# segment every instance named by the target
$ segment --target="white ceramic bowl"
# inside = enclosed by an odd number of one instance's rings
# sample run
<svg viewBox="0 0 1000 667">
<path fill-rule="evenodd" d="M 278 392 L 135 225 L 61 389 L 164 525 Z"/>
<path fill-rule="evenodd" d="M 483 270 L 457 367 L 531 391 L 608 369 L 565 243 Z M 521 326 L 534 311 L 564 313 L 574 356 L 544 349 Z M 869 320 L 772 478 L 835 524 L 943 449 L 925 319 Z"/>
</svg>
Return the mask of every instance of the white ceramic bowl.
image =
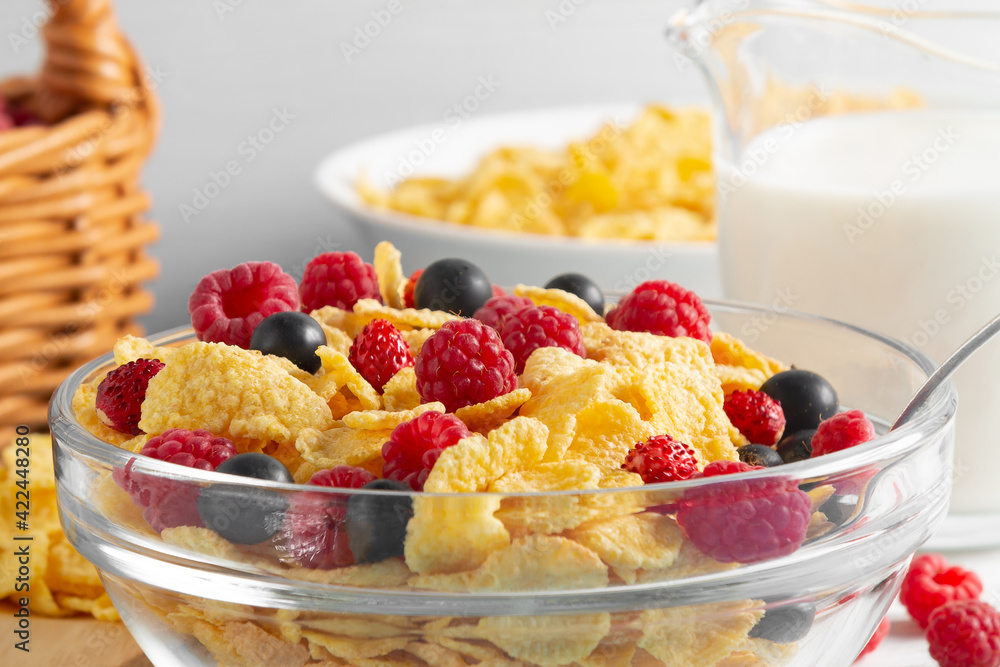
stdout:
<svg viewBox="0 0 1000 667">
<path fill-rule="evenodd" d="M 316 184 L 343 217 L 356 227 L 370 245 L 388 239 L 402 251 L 405 271 L 410 272 L 442 257 L 460 257 L 479 265 L 496 284 L 544 284 L 555 275 L 570 271 L 585 273 L 605 289 L 627 291 L 644 280 L 657 277 L 675 281 L 709 299 L 722 296 L 717 249 L 714 243 L 587 240 L 570 237 L 550 237 L 476 228 L 399 213 L 374 209 L 361 200 L 354 185 L 362 172 L 375 184 L 384 188 L 397 178 L 417 174 L 456 177 L 472 169 L 480 157 L 498 146 L 512 143 L 554 148 L 592 135 L 610 118 L 627 125 L 641 109 L 641 105 L 570 107 L 477 116 L 458 122 L 459 118 L 383 134 L 337 150 L 322 161 L 316 173 Z"/>
</svg>

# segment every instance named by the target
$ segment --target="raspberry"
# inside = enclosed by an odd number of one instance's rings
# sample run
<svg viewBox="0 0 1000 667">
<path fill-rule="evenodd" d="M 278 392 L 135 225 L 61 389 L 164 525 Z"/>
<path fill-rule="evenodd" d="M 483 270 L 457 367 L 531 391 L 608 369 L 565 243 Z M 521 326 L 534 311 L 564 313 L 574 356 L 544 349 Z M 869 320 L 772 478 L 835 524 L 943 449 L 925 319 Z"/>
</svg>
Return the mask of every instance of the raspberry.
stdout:
<svg viewBox="0 0 1000 667">
<path fill-rule="evenodd" d="M 415 308 L 414 295 L 414 289 L 416 284 L 423 272 L 423 269 L 418 269 L 411 274 L 404 287 L 403 298 L 404 308 Z"/>
<path fill-rule="evenodd" d="M 772 446 L 778 442 L 785 426 L 785 418 L 780 404 L 765 393 L 752 390 L 736 390 L 725 399 L 724 410 L 732 423 L 751 443 Z"/>
<path fill-rule="evenodd" d="M 629 451 L 621 468 L 640 475 L 644 483 L 649 484 L 688 479 L 697 472 L 697 462 L 694 452 L 689 445 L 675 440 L 667 435 L 658 435 L 650 438 L 645 442 L 638 443 Z"/>
<path fill-rule="evenodd" d="M 347 495 L 310 492 L 297 493 L 291 500 L 282 527 L 285 540 L 284 547 L 286 554 L 307 568 L 316 569 L 328 569 L 347 566 L 354 564 L 354 556 L 349 548 L 345 522 L 348 499 Z M 363 469 L 343 465 L 316 472 L 306 484 L 329 487 L 357 489 L 374 480 L 374 475 Z"/>
<path fill-rule="evenodd" d="M 402 368 L 414 365 L 414 359 L 407 344 L 400 333 L 390 321 L 383 319 L 375 319 L 365 326 L 353 342 L 349 352 L 349 361 L 360 374 L 381 394 L 384 385 Z"/>
<path fill-rule="evenodd" d="M 364 262 L 355 252 L 327 252 L 316 256 L 307 264 L 299 289 L 304 313 L 329 305 L 342 309 L 350 310 L 356 302 L 362 299 L 374 299 L 382 303 L 376 272 L 372 265 Z"/>
<path fill-rule="evenodd" d="M 138 359 L 120 366 L 108 373 L 98 386 L 95 404 L 97 416 L 102 423 L 120 432 L 135 435 L 142 433 L 138 426 L 141 416 L 141 407 L 150 379 L 158 373 L 165 365 L 162 361 L 155 359 Z"/>
<path fill-rule="evenodd" d="M 484 402 L 514 390 L 517 385 L 513 356 L 504 346 L 496 331 L 474 319 L 448 321 L 424 342 L 415 362 L 417 389 L 423 402 L 441 401 L 449 412 L 465 406 Z"/>
<path fill-rule="evenodd" d="M 820 423 L 812 440 L 812 458 L 846 449 L 867 442 L 875 437 L 874 424 L 859 410 L 851 410 L 833 416 Z"/>
<path fill-rule="evenodd" d="M 569 351 L 581 357 L 586 357 L 586 352 L 578 320 L 573 316 L 554 307 L 542 305 L 522 308 L 504 318 L 500 325 L 499 333 L 504 345 L 513 355 L 515 362 L 515 372 L 519 374 L 523 372 L 525 364 L 535 350 L 542 347 L 558 347 Z"/>
<path fill-rule="evenodd" d="M 724 482 L 688 490 L 678 505 L 677 520 L 693 543 L 702 553 L 722 562 L 749 563 L 787 555 L 796 551 L 804 539 L 811 517 L 811 499 L 791 480 L 766 478 Z M 734 474 L 758 469 L 742 462 L 721 460 L 708 464 L 701 473 L 691 478 Z"/>
<path fill-rule="evenodd" d="M 514 295 L 500 295 L 489 298 L 483 306 L 476 310 L 472 317 L 499 331 L 504 318 L 524 308 L 533 307 L 534 303 L 528 298 Z"/>
<path fill-rule="evenodd" d="M 607 314 L 607 323 L 614 329 L 622 331 L 648 332 L 671 337 L 687 336 L 711 343 L 712 335 L 709 329 L 710 315 L 699 297 L 694 293 L 676 284 L 663 280 L 653 280 L 642 283 L 620 301 L 618 305 Z"/>
<path fill-rule="evenodd" d="M 976 574 L 957 566 L 950 565 L 940 554 L 923 554 L 914 558 L 902 582 L 899 597 L 913 619 L 923 628 L 927 627 L 929 617 L 934 610 L 946 603 L 957 600 L 976 600 L 983 591 L 982 583 Z"/>
<path fill-rule="evenodd" d="M 884 617 L 880 622 L 875 631 L 856 659 L 856 661 L 862 657 L 874 651 L 889 633 L 890 623 L 888 617 Z"/>
<path fill-rule="evenodd" d="M 506 296 L 507 294 L 505 290 L 501 287 L 495 284 L 491 285 L 492 293 L 494 297 L 501 296 Z"/>
<path fill-rule="evenodd" d="M 203 277 L 196 286 L 188 301 L 188 308 L 194 330 L 201 341 L 225 343 L 247 349 L 253 331 L 262 320 L 271 314 L 298 309 L 299 303 L 296 281 L 273 262 L 249 262 L 238 265 L 232 269 L 215 271 Z"/>
<path fill-rule="evenodd" d="M 974 600 L 956 600 L 942 605 L 930 615 L 926 634 L 930 647 L 930 654 L 941 667 L 1000 667 L 1000 612 L 985 602 Z"/>
<path fill-rule="evenodd" d="M 385 461 L 382 472 L 384 478 L 399 481 L 407 484 L 415 491 L 422 491 L 426 479 L 441 453 L 444 449 L 453 445 L 462 439 L 470 436 L 470 432 L 464 423 L 454 415 L 431 411 L 422 414 L 415 418 L 396 427 L 382 447 L 382 456 Z"/>
<path fill-rule="evenodd" d="M 116 469 L 113 474 L 116 483 L 127 492 L 138 506 L 143 508 L 144 520 L 159 534 L 164 528 L 180 526 L 203 526 L 196 504 L 200 487 L 194 484 L 133 471 L 135 459 L 131 459 L 124 469 Z M 237 454 L 236 449 L 232 442 L 202 429 L 194 431 L 183 429 L 171 429 L 148 440 L 140 453 L 151 458 L 201 470 L 213 471 L 222 463 Z"/>
</svg>

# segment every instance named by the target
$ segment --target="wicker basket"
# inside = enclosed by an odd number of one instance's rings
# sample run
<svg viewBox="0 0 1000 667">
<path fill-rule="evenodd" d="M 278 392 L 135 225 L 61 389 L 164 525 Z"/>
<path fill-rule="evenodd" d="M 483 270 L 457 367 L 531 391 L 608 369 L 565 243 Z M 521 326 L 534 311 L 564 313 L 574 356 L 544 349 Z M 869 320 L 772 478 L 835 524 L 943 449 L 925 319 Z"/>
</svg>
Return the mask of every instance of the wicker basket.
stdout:
<svg viewBox="0 0 1000 667">
<path fill-rule="evenodd" d="M 70 371 L 86 360 L 109 350 L 119 335 L 140 332 L 134 317 L 151 309 L 152 297 L 139 286 L 156 275 L 159 267 L 143 250 L 158 237 L 158 227 L 142 218 L 151 203 L 139 186 L 139 173 L 152 146 L 158 123 L 158 110 L 142 64 L 117 27 L 109 0 L 52 0 L 50 17 L 42 32 L 47 49 L 42 71 L 36 78 L 17 78 L 0 82 L 0 92 L 9 102 L 31 111 L 47 125 L 27 126 L 0 132 L 0 434 L 22 423 L 37 431 L 45 428 L 49 395 Z"/>
</svg>

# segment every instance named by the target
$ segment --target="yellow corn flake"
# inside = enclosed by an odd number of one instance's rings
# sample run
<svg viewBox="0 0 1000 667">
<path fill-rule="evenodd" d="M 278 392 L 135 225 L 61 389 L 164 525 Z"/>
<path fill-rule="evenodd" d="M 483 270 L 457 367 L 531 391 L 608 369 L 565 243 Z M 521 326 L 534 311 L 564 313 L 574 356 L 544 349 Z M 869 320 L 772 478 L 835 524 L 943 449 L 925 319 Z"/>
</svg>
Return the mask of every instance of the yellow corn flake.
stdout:
<svg viewBox="0 0 1000 667">
<path fill-rule="evenodd" d="M 377 391 L 358 372 L 349 361 L 348 356 L 327 346 L 320 346 L 316 352 L 322 362 L 322 372 L 313 381 L 307 380 L 315 393 L 329 401 L 334 398 L 336 393 L 345 390 L 357 399 L 362 410 L 377 410 L 381 408 L 382 404 L 381 398 Z"/>
<path fill-rule="evenodd" d="M 755 638 L 746 638 L 730 656 L 716 665 L 716 667 L 781 667 L 789 663 L 796 655 L 798 648 L 797 643 L 780 644 L 763 639 Z"/>
<path fill-rule="evenodd" d="M 385 304 L 391 308 L 400 309 L 404 307 L 403 300 L 403 292 L 407 279 L 403 272 L 401 261 L 401 253 L 389 241 L 382 241 L 375 246 L 373 263 L 377 277 L 380 293 Z"/>
<path fill-rule="evenodd" d="M 580 667 L 632 667 L 636 646 L 634 642 L 620 643 L 614 635 L 615 631 L 613 624 L 609 633 L 588 656 L 579 661 Z"/>
<path fill-rule="evenodd" d="M 526 402 L 531 398 L 531 391 L 525 388 L 520 388 L 484 402 L 463 407 L 456 410 L 454 414 L 465 423 L 469 430 L 485 434 L 502 424 L 508 419 Z"/>
<path fill-rule="evenodd" d="M 306 429 L 301 432 L 295 442 L 295 446 L 304 460 L 317 466 L 321 469 L 330 468 L 340 465 L 359 466 L 373 462 L 382 462 L 381 453 L 382 445 L 389 439 L 392 429 L 371 430 L 365 429 L 355 429 L 344 426 L 320 431 L 316 429 Z"/>
<path fill-rule="evenodd" d="M 573 440 L 564 455 L 568 457 L 579 457 L 599 466 L 607 468 L 617 467 L 624 463 L 628 451 L 637 444 L 656 434 L 655 426 L 645 421 L 635 407 L 614 397 L 595 401 L 576 415 L 576 428 Z"/>
<path fill-rule="evenodd" d="M 643 635 L 637 645 L 669 665 L 713 665 L 729 656 L 745 639 L 763 613 L 754 609 L 758 604 L 752 600 L 737 601 L 685 607 L 645 610 L 641 616 Z"/>
<path fill-rule="evenodd" d="M 461 653 L 435 643 L 413 642 L 406 646 L 405 650 L 415 656 L 429 665 L 437 667 L 466 667 L 467 664 Z"/>
<path fill-rule="evenodd" d="M 332 306 L 325 306 L 311 312 L 310 316 L 322 325 L 329 340 L 340 338 L 335 334 L 331 335 L 331 331 L 340 331 L 352 339 L 357 336 L 368 321 L 351 311 L 342 309 Z"/>
<path fill-rule="evenodd" d="M 423 345 L 429 337 L 435 333 L 438 329 L 428 328 L 421 328 L 401 332 L 402 338 L 407 344 L 411 353 L 414 358 L 418 356 Z"/>
<path fill-rule="evenodd" d="M 191 629 L 191 633 L 211 652 L 222 665 L 239 665 L 243 667 L 267 667 L 273 665 L 304 665 L 309 659 L 309 653 L 306 647 L 300 644 L 288 642 L 267 632 L 254 623 L 247 621 L 243 622 L 231 621 L 217 625 L 202 621 L 196 621 Z"/>
<path fill-rule="evenodd" d="M 674 562 L 669 566 L 663 569 L 655 569 L 643 570 L 637 574 L 637 583 L 644 583 L 687 578 L 729 570 L 740 566 L 736 563 L 723 563 L 703 554 L 688 540 L 684 540 Z"/>
<path fill-rule="evenodd" d="M 406 622 L 406 617 L 389 617 L 381 615 L 370 615 L 334 614 L 334 615 L 315 618 L 309 617 L 301 620 L 300 627 L 329 634 L 362 639 L 375 639 L 397 637 L 414 630 L 418 627 Z M 397 619 L 404 622 L 396 623 Z"/>
<path fill-rule="evenodd" d="M 433 637 L 433 642 L 456 652 L 473 662 L 469 663 L 486 667 L 525 667 L 524 663 L 511 661 L 503 652 L 488 642 L 464 639 L 454 639 L 450 637 Z"/>
<path fill-rule="evenodd" d="M 649 210 L 619 213 L 607 213 L 590 217 L 580 226 L 578 235 L 583 238 L 593 239 L 610 238 L 624 238 L 647 241 L 683 241 L 694 242 L 715 240 L 715 226 L 698 214 L 680 206 L 665 206 Z"/>
<path fill-rule="evenodd" d="M 282 577 L 315 584 L 369 588 L 388 588 L 404 586 L 413 575 L 402 558 L 392 558 L 377 562 L 325 570 L 299 567 L 288 568 L 265 561 L 258 563 L 260 568 Z"/>
<path fill-rule="evenodd" d="M 751 390 L 757 391 L 767 378 L 764 372 L 758 369 L 752 369 L 741 366 L 736 366 L 717 364 L 715 369 L 725 395 L 727 396 L 738 390 L 746 391 Z"/>
<path fill-rule="evenodd" d="M 366 324 L 375 319 L 386 319 L 401 331 L 426 328 L 433 329 L 440 329 L 446 322 L 461 319 L 458 315 L 436 310 L 404 308 L 400 309 L 384 306 L 373 299 L 361 299 L 353 306 L 353 311 L 359 322 Z"/>
<path fill-rule="evenodd" d="M 585 324 L 581 329 L 588 359 L 622 367 L 641 369 L 648 365 L 666 362 L 672 362 L 684 365 L 707 365 L 712 358 L 709 350 L 702 341 L 688 337 L 672 337 L 643 332 L 619 331 L 613 329 L 603 321 Z"/>
<path fill-rule="evenodd" d="M 304 428 L 325 429 L 332 424 L 333 419 L 329 408 L 322 399 L 268 358 L 257 353 L 222 344 L 194 342 L 176 350 L 168 359 L 164 368 L 150 380 L 142 407 L 142 417 L 138 426 L 147 433 L 161 433 L 171 428 L 205 429 L 238 442 L 247 440 L 287 442 L 295 439 Z"/>
<path fill-rule="evenodd" d="M 594 363 L 587 363 L 582 357 L 557 347 L 542 347 L 534 351 L 526 362 L 525 369 L 521 376 L 522 385 L 529 389 L 533 395 L 537 395 L 545 390 L 551 382 L 576 374 L 583 368 L 594 368 Z"/>
<path fill-rule="evenodd" d="M 344 416 L 342 420 L 345 426 L 356 429 L 373 430 L 393 429 L 403 423 L 411 420 L 426 412 L 434 411 L 442 413 L 446 412 L 445 406 L 437 401 L 420 405 L 410 410 L 396 412 L 380 410 L 370 410 L 353 412 Z"/>
<path fill-rule="evenodd" d="M 421 398 L 416 387 L 416 377 L 414 368 L 411 366 L 400 369 L 383 387 L 383 401 L 386 410 L 395 411 L 402 411 L 414 409 L 421 404 Z"/>
<path fill-rule="evenodd" d="M 557 462 L 541 463 L 529 469 L 506 473 L 488 486 L 489 492 L 506 493 L 525 493 L 551 491 L 597 489 L 602 476 L 601 471 L 597 466 L 581 460 L 567 460 Z"/>
<path fill-rule="evenodd" d="M 594 551 L 627 584 L 635 584 L 637 571 L 641 569 L 661 569 L 669 567 L 676 559 L 681 548 L 682 534 L 673 518 L 653 513 L 644 513 L 593 520 L 569 531 L 566 536 Z"/>
<path fill-rule="evenodd" d="M 165 543 L 183 548 L 216 559 L 230 561 L 238 561 L 243 560 L 242 553 L 230 542 L 208 528 L 189 526 L 176 526 L 162 529 L 161 538 Z"/>
<path fill-rule="evenodd" d="M 354 340 L 343 330 L 330 327 L 324 325 L 324 331 L 327 341 L 326 346 L 345 356 L 348 356 Z"/>
<path fill-rule="evenodd" d="M 711 352 L 714 359 L 717 364 L 743 367 L 749 369 L 758 370 L 764 373 L 766 379 L 779 372 L 787 370 L 787 366 L 778 361 L 753 350 L 741 340 L 727 333 L 720 332 L 714 334 L 711 343 Z"/>
<path fill-rule="evenodd" d="M 576 526 L 596 516 L 593 511 L 586 508 L 579 495 L 565 494 L 504 497 L 500 508 L 495 514 L 513 534 L 522 535 L 530 533 L 555 534 Z M 506 474 L 490 485 L 490 491 L 513 494 L 551 491 L 597 489 L 601 478 L 601 471 L 590 463 L 580 460 L 568 460 L 551 463 L 542 463 L 529 470 Z"/>
<path fill-rule="evenodd" d="M 516 295 L 528 298 L 537 305 L 545 305 L 554 307 L 575 317 L 581 325 L 590 322 L 603 322 L 603 315 L 595 312 L 588 303 L 578 296 L 560 289 L 549 289 L 533 286 L 517 284 L 512 292 Z"/>
<path fill-rule="evenodd" d="M 511 538 L 503 523 L 493 516 L 500 505 L 500 497 L 493 495 L 457 495 L 453 496 L 416 496 L 413 503 L 414 515 L 409 521 L 404 546 L 406 564 L 412 571 L 422 575 L 451 573 L 474 569 L 484 562 L 491 553 L 507 546 Z M 460 445 L 461 441 L 444 452 Z M 435 465 L 431 474 L 439 467 Z"/>
<path fill-rule="evenodd" d="M 478 624 L 482 635 L 515 658 L 543 666 L 565 665 L 584 659 L 594 651 L 610 630 L 610 614 L 605 612 L 594 614 L 533 616 L 509 616 L 483 617 Z"/>
<path fill-rule="evenodd" d="M 835 494 L 836 490 L 835 486 L 831 484 L 824 484 L 813 488 L 806 493 L 810 497 L 812 511 L 816 511 L 828 500 Z"/>
<path fill-rule="evenodd" d="M 826 534 L 835 528 L 837 525 L 829 521 L 827 516 L 822 512 L 817 511 L 812 514 L 805 538 L 806 541 L 812 541 Z"/>
<path fill-rule="evenodd" d="M 605 489 L 638 487 L 643 485 L 641 475 L 618 468 L 602 469 L 602 476 L 599 483 L 599 488 Z"/>
<path fill-rule="evenodd" d="M 157 359 L 165 362 L 175 348 L 163 347 L 157 347 L 144 338 L 127 335 L 118 339 L 113 348 L 115 364 L 119 366 L 141 358 L 148 359 Z"/>
<path fill-rule="evenodd" d="M 334 635 L 312 630 L 303 629 L 302 636 L 310 642 L 322 647 L 335 657 L 351 660 L 359 658 L 371 658 L 385 655 L 393 651 L 403 649 L 412 639 L 405 637 L 371 638 L 360 638 Z"/>
</svg>

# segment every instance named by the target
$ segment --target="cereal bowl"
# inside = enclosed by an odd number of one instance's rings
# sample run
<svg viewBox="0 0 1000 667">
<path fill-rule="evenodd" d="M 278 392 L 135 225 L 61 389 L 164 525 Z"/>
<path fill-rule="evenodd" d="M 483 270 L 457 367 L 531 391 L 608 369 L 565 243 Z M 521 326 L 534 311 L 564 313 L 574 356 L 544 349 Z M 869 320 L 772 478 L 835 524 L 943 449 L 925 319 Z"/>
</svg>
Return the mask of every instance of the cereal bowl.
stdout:
<svg viewBox="0 0 1000 667">
<path fill-rule="evenodd" d="M 857 656 L 895 596 L 910 557 L 943 520 L 948 506 L 956 397 L 950 384 L 940 388 L 914 420 L 889 434 L 885 429 L 934 367 L 916 350 L 874 333 L 818 317 L 710 301 L 714 330 L 737 333 L 760 350 L 821 374 L 837 388 L 842 406 L 863 409 L 881 429 L 875 440 L 835 454 L 746 473 L 643 486 L 526 493 L 417 493 L 308 487 L 310 492 L 369 531 L 389 531 L 392 524 L 406 529 L 406 558 L 387 552 L 346 568 L 312 569 L 296 564 L 282 535 L 249 547 L 222 538 L 221 525 L 169 527 L 157 535 L 119 484 L 124 470 L 170 488 L 175 496 L 211 489 L 216 503 L 230 503 L 234 522 L 251 510 L 289 517 L 305 487 L 183 468 L 137 455 L 94 438 L 79 423 L 71 401 L 78 386 L 113 366 L 110 354 L 77 370 L 56 392 L 50 410 L 61 516 L 69 541 L 98 568 L 121 617 L 156 666 L 229 665 L 762 665 L 843 666 Z M 710 497 L 746 497 L 760 487 L 808 493 L 809 532 L 801 546 L 767 557 L 715 561 L 680 528 Z M 193 339 L 188 329 L 158 336 L 156 345 L 180 345 Z M 720 531 L 749 508 L 736 501 L 718 518 Z M 508 536 L 483 559 L 473 553 L 502 529 Z"/>
</svg>

